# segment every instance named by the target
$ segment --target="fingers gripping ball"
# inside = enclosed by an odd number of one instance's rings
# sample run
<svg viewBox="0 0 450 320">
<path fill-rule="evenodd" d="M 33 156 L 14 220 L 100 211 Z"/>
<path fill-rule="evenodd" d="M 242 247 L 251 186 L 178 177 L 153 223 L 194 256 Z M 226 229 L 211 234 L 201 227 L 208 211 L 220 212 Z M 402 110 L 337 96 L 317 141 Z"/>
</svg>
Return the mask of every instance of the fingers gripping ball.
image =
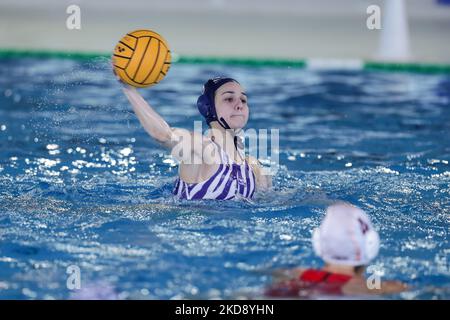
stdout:
<svg viewBox="0 0 450 320">
<path fill-rule="evenodd" d="M 112 59 L 114 73 L 124 82 L 135 87 L 147 87 L 156 84 L 164 78 L 170 68 L 171 60 L 171 54 L 166 40 L 161 36 L 155 32 L 148 30 L 136 30 L 124 36 L 115 47 Z"/>
</svg>

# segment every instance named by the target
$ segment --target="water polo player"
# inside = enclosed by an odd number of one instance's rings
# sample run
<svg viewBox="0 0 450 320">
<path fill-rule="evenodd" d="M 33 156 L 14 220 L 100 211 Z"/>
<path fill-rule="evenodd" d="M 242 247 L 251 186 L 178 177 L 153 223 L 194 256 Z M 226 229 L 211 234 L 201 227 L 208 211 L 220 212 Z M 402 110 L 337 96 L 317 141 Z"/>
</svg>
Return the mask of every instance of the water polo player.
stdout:
<svg viewBox="0 0 450 320">
<path fill-rule="evenodd" d="M 124 91 L 143 127 L 155 140 L 170 151 L 172 155 L 180 161 L 179 170 L 179 176 L 175 183 L 174 194 L 182 199 L 209 199 L 226 200 L 238 198 L 252 198 L 256 191 L 269 190 L 272 184 L 270 175 L 264 175 L 262 168 L 256 158 L 250 156 L 246 157 L 244 147 L 239 135 L 247 123 L 249 116 L 249 109 L 247 97 L 243 87 L 235 79 L 218 77 L 207 81 L 204 86 L 203 92 L 198 98 L 197 107 L 211 129 L 204 134 L 180 128 L 173 128 L 157 113 L 153 109 L 133 87 L 125 86 Z"/>
<path fill-rule="evenodd" d="M 379 248 L 379 234 L 374 230 L 369 218 L 364 211 L 354 206 L 344 203 L 337 203 L 328 208 L 325 217 L 320 226 L 313 233 L 312 241 L 315 253 L 325 261 L 325 265 L 322 269 L 300 268 L 289 270 L 278 270 L 273 274 L 278 280 L 266 290 L 266 295 L 273 297 L 297 297 L 310 298 L 317 295 L 356 295 L 389 294 L 397 293 L 407 290 L 406 284 L 396 281 L 382 281 L 378 278 L 368 279 L 364 278 L 364 272 L 369 262 L 377 256 Z"/>
</svg>

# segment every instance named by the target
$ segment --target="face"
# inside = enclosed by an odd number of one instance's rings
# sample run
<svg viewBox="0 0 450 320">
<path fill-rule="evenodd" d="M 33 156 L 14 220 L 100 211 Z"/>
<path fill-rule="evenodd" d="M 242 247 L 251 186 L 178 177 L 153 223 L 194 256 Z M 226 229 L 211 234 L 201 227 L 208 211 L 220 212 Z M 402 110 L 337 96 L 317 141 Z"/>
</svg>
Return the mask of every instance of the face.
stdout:
<svg viewBox="0 0 450 320">
<path fill-rule="evenodd" d="M 243 88 L 241 85 L 235 82 L 228 82 L 221 86 L 215 93 L 215 104 L 217 115 L 219 119 L 222 117 L 232 129 L 241 129 L 246 125 L 249 115 L 249 109 L 247 103 L 247 97 Z"/>
</svg>

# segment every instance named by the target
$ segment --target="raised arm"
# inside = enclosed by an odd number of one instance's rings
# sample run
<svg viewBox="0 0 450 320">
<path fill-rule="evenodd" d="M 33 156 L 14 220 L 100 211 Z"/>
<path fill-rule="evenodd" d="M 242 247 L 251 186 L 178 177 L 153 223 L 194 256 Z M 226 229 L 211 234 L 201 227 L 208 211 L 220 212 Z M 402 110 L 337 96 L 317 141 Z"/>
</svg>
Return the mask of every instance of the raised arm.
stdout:
<svg viewBox="0 0 450 320">
<path fill-rule="evenodd" d="M 135 88 L 127 86 L 123 88 L 123 91 L 132 105 L 133 109 L 139 120 L 141 124 L 151 137 L 157 141 L 165 146 L 170 147 L 170 142 L 173 138 L 173 133 L 171 128 L 163 118 L 157 113 L 153 109 L 143 98 L 137 91 Z"/>
<path fill-rule="evenodd" d="M 171 128 L 168 124 L 144 99 L 135 88 L 128 86 L 124 86 L 123 91 L 129 100 L 140 122 L 149 135 L 166 148 L 170 150 L 173 156 L 174 156 L 179 160 L 189 164 L 196 157 L 197 164 L 202 155 L 202 147 L 204 140 L 203 136 L 199 133 L 189 132 L 188 130 L 180 128 Z"/>
</svg>

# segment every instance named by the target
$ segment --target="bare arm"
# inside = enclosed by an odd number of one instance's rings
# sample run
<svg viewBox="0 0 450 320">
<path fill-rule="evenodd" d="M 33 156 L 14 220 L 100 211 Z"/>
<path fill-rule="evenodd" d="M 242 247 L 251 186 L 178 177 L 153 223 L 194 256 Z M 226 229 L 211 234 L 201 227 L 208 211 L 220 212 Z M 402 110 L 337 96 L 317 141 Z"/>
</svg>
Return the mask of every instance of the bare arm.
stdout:
<svg viewBox="0 0 450 320">
<path fill-rule="evenodd" d="M 188 130 L 179 128 L 171 128 L 168 124 L 144 99 L 135 88 L 128 86 L 124 86 L 123 91 L 129 100 L 141 124 L 149 135 L 163 146 L 171 151 L 172 155 L 176 157 L 179 160 L 188 163 L 195 160 L 193 157 L 201 157 L 204 140 L 203 136 L 199 133 L 189 132 Z"/>
</svg>

